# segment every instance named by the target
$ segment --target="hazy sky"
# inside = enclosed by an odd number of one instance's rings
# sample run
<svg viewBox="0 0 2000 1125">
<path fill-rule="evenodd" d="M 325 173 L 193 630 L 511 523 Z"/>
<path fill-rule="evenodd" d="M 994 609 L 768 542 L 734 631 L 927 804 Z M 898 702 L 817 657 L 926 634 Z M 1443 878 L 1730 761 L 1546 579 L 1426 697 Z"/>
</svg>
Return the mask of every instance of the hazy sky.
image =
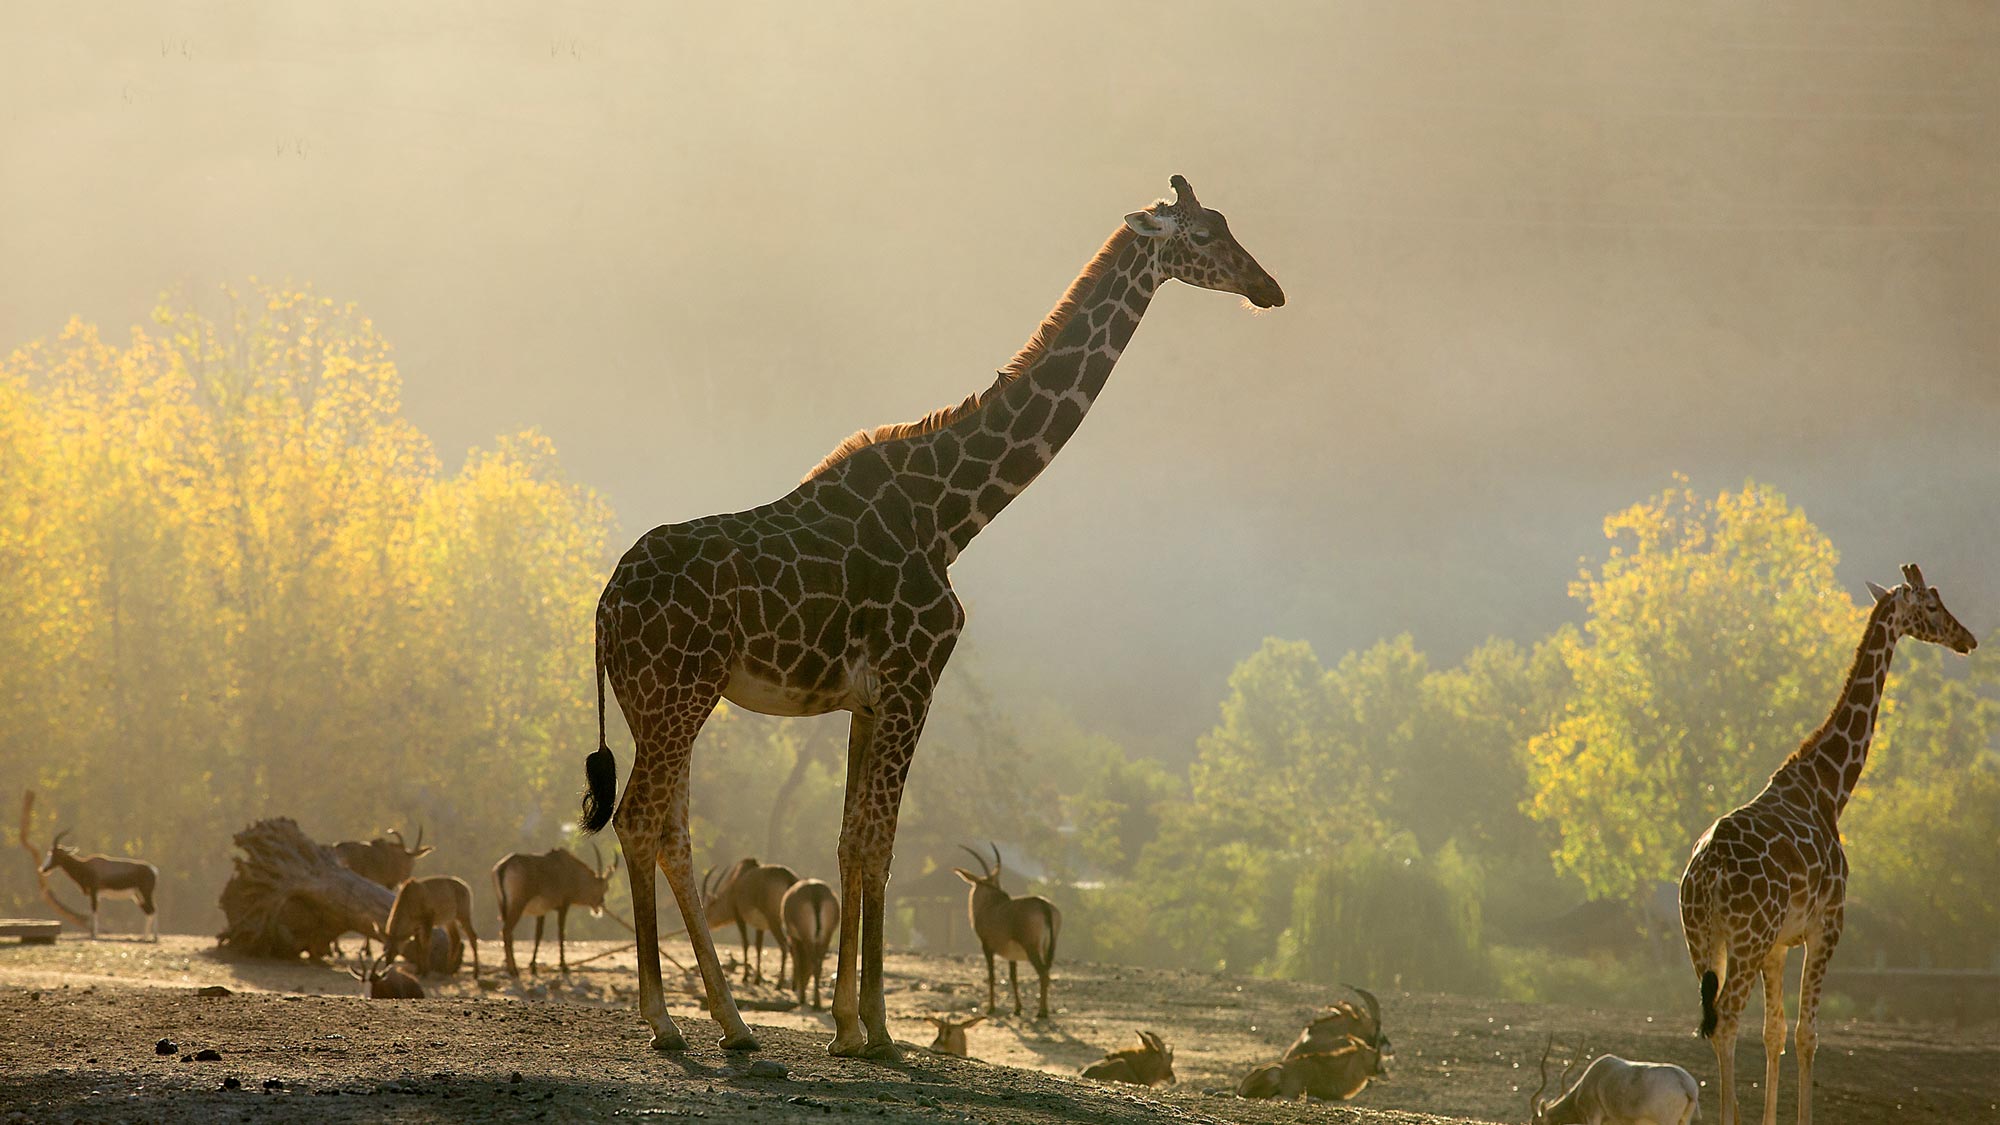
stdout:
<svg viewBox="0 0 2000 1125">
<path fill-rule="evenodd" d="M 1326 658 L 1407 628 L 1442 663 L 1492 633 L 1532 640 L 1577 612 L 1563 592 L 1581 554 L 1601 555 L 1600 518 L 1687 473 L 1709 493 L 1754 476 L 1786 491 L 1837 541 L 1852 589 L 1914 559 L 1982 634 L 2000 621 L 2000 12 L 1987 3 L 1077 3 L 1028 4 L 115 4 L 0 8 L 0 348 L 55 332 L 72 313 L 119 331 L 169 286 L 287 278 L 361 305 L 398 347 L 411 413 L 453 465 L 468 446 L 529 426 L 551 434 L 574 475 L 610 496 L 630 537 L 646 527 L 772 499 L 854 428 L 915 417 L 987 383 L 1117 222 L 1183 172 L 1287 290 L 1286 308 L 1252 316 L 1237 299 L 1175 286 L 1156 302 L 1095 412 L 1052 470 L 971 548 L 954 573 L 972 615 L 967 650 L 1016 709 L 1052 702 L 1149 750 L 1180 754 L 1211 720 L 1228 669 L 1268 634 L 1309 638 Z"/>
</svg>

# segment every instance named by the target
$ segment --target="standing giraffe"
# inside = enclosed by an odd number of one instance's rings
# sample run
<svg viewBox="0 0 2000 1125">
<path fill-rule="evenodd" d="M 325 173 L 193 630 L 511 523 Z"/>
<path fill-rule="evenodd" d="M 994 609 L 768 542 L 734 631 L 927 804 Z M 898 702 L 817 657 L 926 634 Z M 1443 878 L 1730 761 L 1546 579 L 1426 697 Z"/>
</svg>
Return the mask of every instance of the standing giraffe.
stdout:
<svg viewBox="0 0 2000 1125">
<path fill-rule="evenodd" d="M 903 785 L 938 681 L 965 620 L 946 571 L 972 538 L 1041 473 L 1082 421 L 1159 287 L 1169 279 L 1240 295 L 1261 309 L 1284 304 L 1281 287 L 1233 238 L 1221 213 L 1202 208 L 1184 177 L 1172 177 L 1176 198 L 1127 215 L 1026 344 L 987 390 L 911 423 L 883 426 L 846 438 L 788 494 L 761 507 L 653 529 L 622 556 L 603 593 L 595 616 L 601 746 L 587 757 L 583 823 L 592 832 L 612 821 L 627 859 L 639 954 L 640 1008 L 659 1050 L 683 1050 L 687 1043 L 667 1013 L 660 975 L 652 869 L 660 865 L 682 913 L 726 1050 L 754 1050 L 758 1043 L 739 1015 L 716 957 L 694 879 L 687 819 L 691 745 L 719 698 L 773 716 L 852 712 L 838 864 L 842 902 L 831 1055 L 895 1058 L 899 1053 L 886 1027 L 882 973 L 884 897 Z M 635 737 L 635 758 L 622 799 L 617 799 L 615 759 L 603 740 L 605 675 Z"/>
<path fill-rule="evenodd" d="M 1781 976 L 1790 946 L 1806 945 L 1797 1027 L 1798 1123 L 1810 1125 L 1816 1013 L 1823 979 L 1842 929 L 1847 866 L 1836 823 L 1862 773 L 1895 642 L 1906 635 L 1968 654 L 1977 646 L 1974 636 L 1943 606 L 1938 589 L 1925 586 L 1920 570 L 1911 563 L 1901 568 L 1906 582 L 1889 591 L 1869 582 L 1875 601 L 1841 694 L 1826 721 L 1785 760 L 1756 799 L 1718 819 L 1698 841 L 1680 885 L 1679 902 L 1688 950 L 1700 983 L 1703 1013 L 1700 1033 L 1710 1039 L 1718 1061 L 1722 1125 L 1737 1125 L 1733 1051 L 1739 1016 L 1759 973 L 1764 985 L 1765 1097 L 1762 1125 L 1775 1125 L 1777 1084 L 1785 1034 Z"/>
</svg>

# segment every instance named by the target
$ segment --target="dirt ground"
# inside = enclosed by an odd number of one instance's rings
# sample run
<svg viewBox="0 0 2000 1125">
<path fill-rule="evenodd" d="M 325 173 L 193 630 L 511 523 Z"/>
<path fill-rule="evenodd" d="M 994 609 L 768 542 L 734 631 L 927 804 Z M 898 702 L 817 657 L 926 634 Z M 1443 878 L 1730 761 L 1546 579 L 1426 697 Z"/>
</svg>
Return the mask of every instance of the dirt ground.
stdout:
<svg viewBox="0 0 2000 1125">
<path fill-rule="evenodd" d="M 493 975 L 499 942 L 481 943 L 488 979 L 438 982 L 424 1002 L 367 1002 L 339 968 L 222 959 L 209 938 L 169 935 L 159 943 L 70 938 L 48 947 L 0 942 L 0 1122 L 603 1121 L 692 1118 L 786 1122 L 856 1114 L 892 1122 L 1366 1122 L 1523 1121 L 1544 1034 L 1630 1057 L 1674 1061 L 1706 1080 L 1714 1067 L 1707 1045 L 1691 1036 L 1694 997 L 1655 1012 L 1601 1011 L 1378 990 L 1396 1055 L 1391 1075 L 1349 1103 L 1269 1104 L 1235 1099 L 1233 1085 L 1251 1066 L 1277 1057 L 1314 1007 L 1332 998 L 1319 988 L 1285 982 L 1085 964 L 1059 965 L 1049 1023 L 1002 1016 L 970 1031 L 971 1061 L 931 1055 L 925 1013 L 970 1013 L 985 997 L 983 961 L 892 953 L 885 968 L 892 1030 L 913 1047 L 900 1065 L 829 1059 L 830 1016 L 810 1010 L 778 1010 L 787 1000 L 770 986 L 738 990 L 764 1050 L 752 1055 L 726 1054 L 690 993 L 673 1010 L 696 1047 L 682 1057 L 651 1052 L 634 1008 L 635 970 L 630 950 L 579 965 L 567 984 L 552 973 L 521 985 Z M 1822 1027 L 1815 1112 L 1822 1122 L 2000 1121 L 2000 1028 L 1838 1021 Z M 1150 1092 L 1086 1082 L 1074 1074 L 1106 1050 L 1132 1045 L 1138 1029 L 1157 1030 L 1175 1049 L 1179 1086 Z M 1761 1044 L 1753 1034 L 1739 1057 L 1744 1105 L 1761 1107 Z M 617 943 L 578 943 L 571 960 L 611 952 Z M 1791 1120 L 1791 1059 L 1787 1060 L 1780 1113 Z M 195 989 L 220 984 L 232 995 L 200 998 Z M 751 1073 L 756 1063 L 780 1063 L 784 1075 Z M 1714 1120 L 1714 1095 L 1704 1088 L 1704 1117 Z M 205 1047 L 221 1052 L 214 1062 L 191 1058 Z M 665 952 L 691 966 L 684 943 Z M 173 1039 L 175 1052 L 156 1054 L 159 1039 Z"/>
</svg>

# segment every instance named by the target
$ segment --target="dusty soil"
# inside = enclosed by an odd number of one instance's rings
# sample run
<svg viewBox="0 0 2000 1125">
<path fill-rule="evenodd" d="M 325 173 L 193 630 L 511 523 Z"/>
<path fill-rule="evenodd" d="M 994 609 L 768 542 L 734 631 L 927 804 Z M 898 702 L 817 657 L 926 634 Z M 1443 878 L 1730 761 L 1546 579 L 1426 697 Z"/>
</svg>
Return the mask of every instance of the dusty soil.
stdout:
<svg viewBox="0 0 2000 1125">
<path fill-rule="evenodd" d="M 1345 1105 L 1256 1103 L 1233 1098 L 1234 1083 L 1250 1066 L 1277 1057 L 1325 993 L 1301 984 L 1080 963 L 1059 967 L 1051 1022 L 999 1017 L 970 1031 L 971 1061 L 931 1055 L 925 1013 L 968 1013 L 985 998 L 982 961 L 892 953 L 887 966 L 891 1029 L 912 1045 L 898 1066 L 829 1059 L 830 1016 L 810 1010 L 773 1010 L 787 1002 L 773 987 L 740 989 L 764 1050 L 740 1056 L 713 1047 L 718 1032 L 689 994 L 674 1009 L 696 1048 L 682 1057 L 651 1052 L 632 1004 L 636 980 L 629 950 L 580 965 L 567 983 L 550 973 L 526 984 L 462 974 L 419 1002 L 365 1002 L 352 979 L 333 967 L 222 959 L 208 938 L 169 935 L 161 942 L 66 939 L 51 947 L 0 943 L 0 1122 L 595 1121 L 692 1118 L 786 1122 L 856 1114 L 893 1122 L 1412 1122 L 1521 1120 L 1545 1032 L 1631 1057 L 1676 1061 L 1703 1079 L 1714 1069 L 1707 1045 L 1690 1036 L 1692 1002 L 1647 1012 L 1585 1010 L 1379 990 L 1397 1057 L 1392 1076 Z M 2000 1121 L 2000 1026 L 1969 1028 L 1843 1020 L 1822 1027 L 1816 1114 L 1825 1122 Z M 1179 1086 L 1156 1091 L 1098 1085 L 1073 1076 L 1106 1049 L 1131 1045 L 1139 1028 L 1159 1031 L 1175 1048 Z M 1761 1104 L 1761 1045 L 1753 1037 L 1740 1054 L 1741 1097 L 1753 1113 Z M 616 943 L 578 943 L 571 959 L 612 952 Z M 758 1061 L 782 1063 L 784 1077 L 752 1076 Z M 199 998 L 194 989 L 220 983 L 233 993 Z M 480 949 L 490 974 L 500 950 L 490 941 Z M 1789 1058 L 1780 1113 L 1791 1119 Z M 667 953 L 691 965 L 685 945 L 668 945 Z M 204 1047 L 221 1052 L 220 1061 L 193 1061 Z M 174 1054 L 155 1053 L 161 1038 L 174 1040 Z"/>
</svg>

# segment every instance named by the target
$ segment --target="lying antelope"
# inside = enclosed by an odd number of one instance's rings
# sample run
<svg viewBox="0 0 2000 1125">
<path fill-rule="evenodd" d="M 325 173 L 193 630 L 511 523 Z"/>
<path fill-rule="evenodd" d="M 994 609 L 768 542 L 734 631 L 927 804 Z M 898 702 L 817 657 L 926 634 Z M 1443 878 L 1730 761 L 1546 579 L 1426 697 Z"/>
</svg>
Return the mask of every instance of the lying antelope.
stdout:
<svg viewBox="0 0 2000 1125">
<path fill-rule="evenodd" d="M 983 856 L 970 848 L 961 846 L 979 862 L 983 874 L 976 877 L 964 869 L 954 868 L 954 872 L 970 885 L 968 911 L 987 963 L 989 988 L 989 1013 L 998 1013 L 994 963 L 995 955 L 1007 958 L 1016 1017 L 1023 1013 L 1017 974 L 1017 960 L 1028 960 L 1039 976 L 1040 996 L 1037 1019 L 1048 1020 L 1048 989 L 1061 919 L 1060 911 L 1048 900 L 1040 896 L 1010 896 L 1000 885 L 1002 866 L 997 846 L 989 842 L 995 860 L 989 869 Z"/>
<path fill-rule="evenodd" d="M 423 830 L 420 826 L 416 848 L 407 847 L 400 830 L 386 829 L 384 834 L 369 841 L 342 841 L 332 845 L 337 860 L 344 866 L 371 881 L 393 890 L 411 878 L 416 860 L 435 850 L 422 844 Z"/>
<path fill-rule="evenodd" d="M 1393 1061 L 1393 1047 L 1382 1031 L 1380 1005 L 1373 993 L 1350 984 L 1345 986 L 1357 994 L 1365 1006 L 1365 1012 L 1346 999 L 1338 1001 L 1319 1012 L 1286 1051 L 1284 1058 L 1341 1049 L 1350 1037 L 1360 1040 L 1380 1054 L 1385 1073 L 1388 1064 Z"/>
<path fill-rule="evenodd" d="M 1582 1053 L 1565 1068 L 1556 1084 L 1561 1096 L 1542 1097 L 1549 1082 L 1546 1067 L 1553 1039 L 1551 1034 L 1540 1063 L 1541 1083 L 1530 1099 L 1532 1125 L 1686 1125 L 1699 1115 L 1697 1082 L 1686 1070 L 1674 1064 L 1628 1061 L 1612 1055 L 1599 1056 L 1587 1066 L 1573 1087 L 1568 1085 L 1571 1072 L 1589 1053 Z"/>
<path fill-rule="evenodd" d="M 157 942 L 157 917 L 154 893 L 158 877 L 157 869 L 151 864 L 136 860 L 112 858 L 103 855 L 79 856 L 74 848 L 62 846 L 61 841 L 72 830 L 64 829 L 53 838 L 40 871 L 45 874 L 58 868 L 68 875 L 89 898 L 91 915 L 91 938 L 96 939 L 99 933 L 98 917 L 100 898 L 121 897 L 133 899 L 146 916 L 146 937 Z"/>
<path fill-rule="evenodd" d="M 791 958 L 791 977 L 793 990 L 800 1005 L 805 1004 L 805 984 L 810 977 L 813 987 L 813 1009 L 820 1010 L 825 955 L 840 929 L 841 907 L 837 895 L 827 883 L 818 879 L 805 879 L 794 883 L 782 895 L 779 912 Z"/>
<path fill-rule="evenodd" d="M 930 1049 L 935 1052 L 960 1057 L 967 1057 L 968 1049 L 966 1030 L 988 1018 L 983 1015 L 976 1015 L 964 1021 L 954 1021 L 946 1017 L 928 1016 L 921 1017 L 929 1022 L 938 1030 Z"/>
<path fill-rule="evenodd" d="M 1358 1037 L 1350 1035 L 1338 1048 L 1293 1056 L 1253 1069 L 1240 1083 L 1237 1092 L 1240 1097 L 1296 1099 L 1302 1095 L 1329 1100 L 1347 1100 L 1359 1093 L 1372 1079 L 1383 1075 L 1380 1053 Z"/>
<path fill-rule="evenodd" d="M 602 866 L 601 853 L 591 846 L 598 866 L 588 865 L 563 847 L 541 854 L 510 853 L 494 866 L 493 875 L 505 953 L 505 969 L 510 976 L 519 977 L 512 944 L 512 932 L 523 914 L 535 917 L 535 932 L 529 971 L 534 975 L 547 914 L 553 910 L 558 921 L 558 950 L 561 973 L 568 974 L 565 946 L 567 909 L 576 904 L 590 909 L 593 914 L 602 914 L 608 884 L 620 861 L 616 854 L 610 866 Z"/>
<path fill-rule="evenodd" d="M 1142 1046 L 1108 1053 L 1100 1060 L 1082 1069 L 1081 1077 L 1139 1085 L 1150 1087 L 1178 1082 L 1172 1068 L 1173 1052 L 1156 1033 L 1141 1030 L 1138 1034 Z"/>
<path fill-rule="evenodd" d="M 480 973 L 477 946 L 477 935 L 472 925 L 471 892 L 466 881 L 452 876 L 430 876 L 406 881 L 395 895 L 385 929 L 385 949 L 392 952 L 403 949 L 406 941 L 414 940 L 416 951 L 415 962 L 423 972 L 433 968 L 432 931 L 434 926 L 444 927 L 448 933 L 468 941 L 472 948 L 475 981 Z"/>
<path fill-rule="evenodd" d="M 369 961 L 366 971 L 350 966 L 347 971 L 365 986 L 367 996 L 372 999 L 423 999 L 425 994 L 419 980 L 400 965 L 391 965 L 386 955 L 383 961 Z"/>
</svg>

